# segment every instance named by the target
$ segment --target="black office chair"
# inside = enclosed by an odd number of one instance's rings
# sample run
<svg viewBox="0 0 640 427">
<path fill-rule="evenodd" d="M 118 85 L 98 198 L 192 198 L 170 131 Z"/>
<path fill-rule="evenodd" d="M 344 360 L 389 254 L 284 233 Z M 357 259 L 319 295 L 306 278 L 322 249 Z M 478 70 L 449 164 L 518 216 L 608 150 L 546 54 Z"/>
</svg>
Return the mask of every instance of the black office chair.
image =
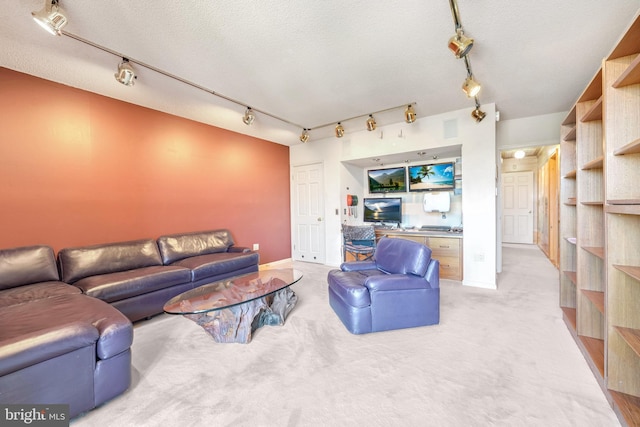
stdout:
<svg viewBox="0 0 640 427">
<path fill-rule="evenodd" d="M 375 228 L 371 225 L 361 225 L 357 226 L 342 224 L 343 244 L 343 260 L 346 261 L 347 253 L 352 254 L 356 261 L 368 260 L 372 258 L 376 249 Z"/>
</svg>

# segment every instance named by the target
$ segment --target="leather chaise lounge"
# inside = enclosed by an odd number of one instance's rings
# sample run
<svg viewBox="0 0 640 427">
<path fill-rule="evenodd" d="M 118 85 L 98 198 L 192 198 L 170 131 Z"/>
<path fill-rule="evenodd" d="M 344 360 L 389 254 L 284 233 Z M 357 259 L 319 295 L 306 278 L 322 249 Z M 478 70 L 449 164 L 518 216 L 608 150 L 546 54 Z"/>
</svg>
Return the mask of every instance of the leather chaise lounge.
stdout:
<svg viewBox="0 0 640 427">
<path fill-rule="evenodd" d="M 132 322 L 163 312 L 163 305 L 172 297 L 197 286 L 231 277 L 258 271 L 259 254 L 246 248 L 236 246 L 228 229 L 161 236 L 156 240 L 148 239 L 61 249 L 56 258 L 50 246 L 40 245 L 0 250 L 0 403 L 47 404 L 61 403 L 70 405 L 70 418 L 87 411 L 124 392 L 131 384 L 131 346 L 133 338 Z"/>
<path fill-rule="evenodd" d="M 439 285 L 439 262 L 431 257 L 431 249 L 419 243 L 404 239 L 382 238 L 378 243 L 373 261 L 344 262 L 339 269 L 331 270 L 328 274 L 328 288 L 330 305 L 347 329 L 354 334 L 359 334 L 437 324 L 439 323 L 440 292 Z"/>
<path fill-rule="evenodd" d="M 91 409 L 124 392 L 131 384 L 131 347 L 134 329 L 129 319 L 112 306 L 100 300 L 81 294 L 79 289 L 60 281 L 53 251 L 48 245 L 0 250 L 0 403 L 45 404 L 68 403 L 71 417 Z"/>
</svg>

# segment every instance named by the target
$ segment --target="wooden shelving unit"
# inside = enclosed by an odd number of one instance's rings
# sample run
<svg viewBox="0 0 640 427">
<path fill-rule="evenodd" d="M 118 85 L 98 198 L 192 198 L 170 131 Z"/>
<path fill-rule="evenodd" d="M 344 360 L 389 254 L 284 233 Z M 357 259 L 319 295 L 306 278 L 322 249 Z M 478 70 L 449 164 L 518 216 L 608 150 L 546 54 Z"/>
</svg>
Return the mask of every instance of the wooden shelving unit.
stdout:
<svg viewBox="0 0 640 427">
<path fill-rule="evenodd" d="M 582 94 L 562 125 L 561 156 L 568 159 L 563 165 L 561 224 L 566 243 L 561 246 L 561 258 L 566 265 L 561 266 L 560 303 L 566 323 L 622 424 L 640 427 L 640 17 L 636 16 L 635 20 L 603 63 L 601 68 Z M 570 293 L 573 285 L 575 292 L 575 306 Z M 566 137 L 574 132 L 575 141 Z M 570 175 L 575 168 L 575 176 Z"/>
</svg>

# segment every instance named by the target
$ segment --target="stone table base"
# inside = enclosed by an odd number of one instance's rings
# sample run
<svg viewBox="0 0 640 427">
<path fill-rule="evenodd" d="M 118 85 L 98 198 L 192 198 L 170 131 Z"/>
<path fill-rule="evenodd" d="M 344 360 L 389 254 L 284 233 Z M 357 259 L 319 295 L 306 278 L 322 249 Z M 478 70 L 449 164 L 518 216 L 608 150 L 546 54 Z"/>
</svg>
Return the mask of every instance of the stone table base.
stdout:
<svg viewBox="0 0 640 427">
<path fill-rule="evenodd" d="M 195 322 L 208 332 L 213 338 L 215 342 L 222 343 L 247 343 L 251 341 L 252 333 L 257 329 L 265 325 L 278 326 L 283 325 L 286 318 L 297 302 L 297 295 L 288 287 L 267 296 L 227 308 L 199 314 L 187 314 L 183 316 Z"/>
</svg>

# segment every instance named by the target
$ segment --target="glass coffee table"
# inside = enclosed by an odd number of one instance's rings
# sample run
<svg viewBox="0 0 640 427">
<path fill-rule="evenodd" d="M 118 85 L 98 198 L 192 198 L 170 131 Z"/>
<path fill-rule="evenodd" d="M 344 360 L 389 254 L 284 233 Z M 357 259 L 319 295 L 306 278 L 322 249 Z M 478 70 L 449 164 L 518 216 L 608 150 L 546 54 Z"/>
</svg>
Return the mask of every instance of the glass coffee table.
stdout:
<svg viewBox="0 0 640 427">
<path fill-rule="evenodd" d="M 233 342 L 242 343 L 250 343 L 253 331 L 265 325 L 283 325 L 286 318 L 297 302 L 297 297 L 290 287 L 302 278 L 302 272 L 286 267 L 285 269 L 268 269 L 204 285 L 178 295 L 167 302 L 163 308 L 166 313 L 183 316 L 195 322 L 206 330 L 216 342 L 223 343 Z"/>
</svg>

